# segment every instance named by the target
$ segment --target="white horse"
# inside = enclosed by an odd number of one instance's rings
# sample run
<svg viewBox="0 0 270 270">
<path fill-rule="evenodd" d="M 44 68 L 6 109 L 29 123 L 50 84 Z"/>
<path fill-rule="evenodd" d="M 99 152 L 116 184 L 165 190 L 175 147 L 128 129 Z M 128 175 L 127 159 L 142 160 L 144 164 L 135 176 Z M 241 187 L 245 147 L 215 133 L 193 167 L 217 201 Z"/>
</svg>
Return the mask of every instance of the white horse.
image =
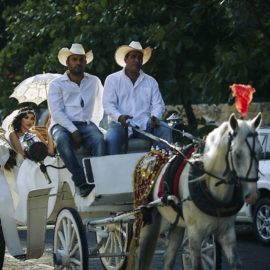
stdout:
<svg viewBox="0 0 270 270">
<path fill-rule="evenodd" d="M 182 206 L 182 217 L 170 206 L 161 207 L 152 211 L 152 224 L 144 226 L 141 231 L 138 247 L 134 253 L 134 258 L 129 261 L 129 269 L 142 270 L 149 270 L 160 226 L 160 215 L 168 221 L 177 225 L 171 235 L 168 247 L 164 257 L 164 269 L 168 270 L 173 268 L 177 250 L 186 227 L 189 241 L 191 264 L 192 269 L 201 269 L 201 244 L 204 239 L 213 234 L 221 246 L 226 256 L 231 269 L 242 269 L 241 262 L 237 252 L 234 223 L 237 211 L 241 208 L 243 202 L 254 203 L 257 197 L 258 160 L 261 149 L 256 132 L 262 122 L 260 113 L 252 120 L 237 120 L 234 114 L 230 116 L 229 121 L 222 124 L 207 136 L 203 154 L 200 158 L 194 156 L 189 159 L 179 179 L 179 200 Z M 158 199 L 159 188 L 162 176 L 160 175 L 153 189 L 152 196 L 154 200 Z"/>
</svg>

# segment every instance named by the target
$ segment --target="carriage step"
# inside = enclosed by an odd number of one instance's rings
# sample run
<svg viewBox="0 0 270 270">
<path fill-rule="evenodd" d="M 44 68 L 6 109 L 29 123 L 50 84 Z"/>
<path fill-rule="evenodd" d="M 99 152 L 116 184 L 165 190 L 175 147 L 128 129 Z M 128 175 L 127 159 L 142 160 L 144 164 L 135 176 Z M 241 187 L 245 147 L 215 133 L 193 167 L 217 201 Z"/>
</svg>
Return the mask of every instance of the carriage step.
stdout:
<svg viewBox="0 0 270 270">
<path fill-rule="evenodd" d="M 18 254 L 20 255 L 16 255 L 13 257 L 19 260 L 26 260 L 26 254 Z"/>
</svg>

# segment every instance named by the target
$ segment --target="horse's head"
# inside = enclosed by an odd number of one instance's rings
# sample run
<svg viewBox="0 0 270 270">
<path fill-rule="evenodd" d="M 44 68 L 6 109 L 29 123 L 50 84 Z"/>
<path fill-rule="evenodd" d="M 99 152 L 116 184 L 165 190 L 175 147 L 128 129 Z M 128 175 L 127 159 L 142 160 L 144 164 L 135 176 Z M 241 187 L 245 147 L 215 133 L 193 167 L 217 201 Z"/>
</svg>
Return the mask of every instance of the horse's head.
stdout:
<svg viewBox="0 0 270 270">
<path fill-rule="evenodd" d="M 228 152 L 226 156 L 227 167 L 229 167 L 229 169 L 233 174 L 237 181 L 241 183 L 242 187 L 243 195 L 246 202 L 252 204 L 256 201 L 257 197 L 257 185 L 259 169 L 259 156 L 262 150 L 261 144 L 258 139 L 257 129 L 260 127 L 262 119 L 261 113 L 259 113 L 254 119 L 246 121 L 236 119 L 234 114 L 231 115 L 228 122 L 229 128 L 229 140 Z"/>
</svg>

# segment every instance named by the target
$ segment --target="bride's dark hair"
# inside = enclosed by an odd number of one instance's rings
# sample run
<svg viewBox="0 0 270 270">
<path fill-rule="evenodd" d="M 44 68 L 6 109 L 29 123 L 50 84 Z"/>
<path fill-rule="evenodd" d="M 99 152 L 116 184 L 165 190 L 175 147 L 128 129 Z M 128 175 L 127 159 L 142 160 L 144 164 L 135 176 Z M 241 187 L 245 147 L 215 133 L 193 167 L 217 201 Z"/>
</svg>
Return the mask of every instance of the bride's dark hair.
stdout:
<svg viewBox="0 0 270 270">
<path fill-rule="evenodd" d="M 19 132 L 21 128 L 21 123 L 23 118 L 28 114 L 34 114 L 32 115 L 36 116 L 34 110 L 32 108 L 28 107 L 25 107 L 21 108 L 18 112 L 18 113 L 14 118 L 11 124 L 12 127 L 15 132 Z"/>
</svg>

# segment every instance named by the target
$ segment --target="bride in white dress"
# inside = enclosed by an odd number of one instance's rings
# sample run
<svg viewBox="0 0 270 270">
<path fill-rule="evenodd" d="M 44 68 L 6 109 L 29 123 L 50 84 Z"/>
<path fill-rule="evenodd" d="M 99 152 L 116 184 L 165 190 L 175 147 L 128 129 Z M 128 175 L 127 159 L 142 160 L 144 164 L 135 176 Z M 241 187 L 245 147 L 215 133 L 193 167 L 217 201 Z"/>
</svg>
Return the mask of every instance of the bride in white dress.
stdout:
<svg viewBox="0 0 270 270">
<path fill-rule="evenodd" d="M 20 109 L 17 114 L 14 118 L 11 124 L 11 131 L 9 134 L 9 139 L 11 144 L 16 152 L 23 158 L 25 158 L 24 144 L 25 142 L 25 136 L 30 134 L 34 136 L 39 140 L 48 146 L 48 154 L 53 156 L 54 154 L 54 148 L 51 139 L 48 140 L 48 144 L 38 131 L 32 129 L 35 124 L 36 120 L 36 116 L 34 111 L 30 108 L 29 107 L 25 107 L 21 109 Z"/>
<path fill-rule="evenodd" d="M 27 199 L 29 191 L 48 187 L 52 187 L 56 186 L 52 183 L 48 184 L 43 174 L 40 169 L 39 164 L 29 159 L 25 150 L 25 146 L 27 145 L 27 138 L 34 138 L 36 142 L 37 140 L 47 145 L 48 154 L 50 155 L 44 160 L 44 164 L 55 164 L 55 159 L 49 156 L 54 156 L 54 151 L 53 142 L 49 139 L 48 144 L 38 131 L 32 130 L 32 128 L 35 124 L 36 120 L 35 112 L 29 107 L 24 107 L 18 111 L 10 125 L 11 130 L 8 137 L 11 145 L 17 153 L 17 161 L 18 171 L 16 181 L 17 192 L 19 196 L 19 200 L 15 208 L 15 219 L 20 222 L 26 224 L 27 218 Z"/>
</svg>

